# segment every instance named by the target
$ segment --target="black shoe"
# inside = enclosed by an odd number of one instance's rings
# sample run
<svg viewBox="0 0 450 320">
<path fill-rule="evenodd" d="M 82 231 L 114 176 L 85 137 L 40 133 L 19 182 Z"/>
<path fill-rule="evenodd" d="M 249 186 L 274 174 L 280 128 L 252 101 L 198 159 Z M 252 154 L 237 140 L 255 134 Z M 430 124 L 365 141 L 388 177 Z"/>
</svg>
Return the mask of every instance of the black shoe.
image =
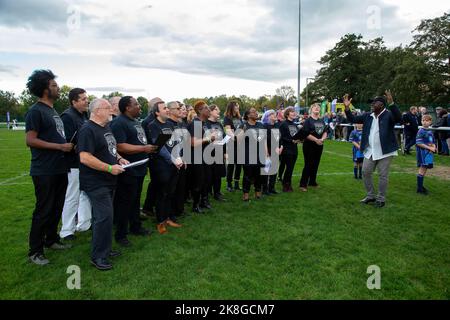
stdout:
<svg viewBox="0 0 450 320">
<path fill-rule="evenodd" d="M 116 241 L 120 246 L 125 247 L 129 247 L 131 246 L 131 242 L 126 238 L 121 238 L 123 239 L 119 239 L 117 240 L 116 238 Z"/>
<path fill-rule="evenodd" d="M 375 203 L 375 207 L 377 208 L 381 208 L 385 206 L 385 202 L 379 201 L 377 200 Z"/>
<path fill-rule="evenodd" d="M 210 204 L 208 203 L 202 203 L 201 205 L 200 203 L 200 208 L 203 209 L 210 209 L 212 208 Z"/>
<path fill-rule="evenodd" d="M 262 195 L 269 196 L 272 194 L 267 190 L 266 190 L 262 192 L 264 194 Z"/>
<path fill-rule="evenodd" d="M 193 213 L 202 214 L 204 213 L 202 209 L 198 206 L 197 207 L 193 207 L 192 211 Z"/>
<path fill-rule="evenodd" d="M 63 238 L 64 241 L 72 241 L 76 240 L 76 236 L 72 234 L 70 235 L 69 235 Z"/>
<path fill-rule="evenodd" d="M 150 216 L 154 215 L 154 212 L 152 208 L 143 208 L 142 207 L 141 212 L 144 214 L 148 216 Z"/>
<path fill-rule="evenodd" d="M 97 268 L 99 270 L 104 271 L 111 270 L 113 267 L 109 262 L 107 259 L 94 259 L 96 260 L 91 260 L 91 264 Z"/>
<path fill-rule="evenodd" d="M 217 201 L 222 202 L 226 202 L 226 198 L 225 200 L 222 196 L 223 195 L 218 194 L 214 195 L 214 199 Z"/>
<path fill-rule="evenodd" d="M 120 256 L 121 256 L 121 252 L 119 251 L 117 251 L 111 250 L 109 256 L 109 257 L 114 258 Z"/>
<path fill-rule="evenodd" d="M 234 190 L 231 183 L 227 183 L 227 188 L 226 188 L 228 192 L 233 192 Z"/>
<path fill-rule="evenodd" d="M 365 204 L 375 203 L 376 201 L 376 199 L 365 197 L 367 198 L 362 199 L 360 202 L 360 203 Z"/>
<path fill-rule="evenodd" d="M 242 191 L 242 190 L 239 186 L 239 182 L 235 182 L 234 189 L 234 190 L 238 191 Z"/>
<path fill-rule="evenodd" d="M 280 194 L 274 189 L 270 190 L 269 189 L 269 193 L 273 195 L 275 195 Z"/>
<path fill-rule="evenodd" d="M 422 190 L 418 189 L 417 192 L 417 193 L 425 195 L 428 195 L 428 190 L 425 188 L 420 189 Z"/>
<path fill-rule="evenodd" d="M 148 230 L 144 228 L 143 228 L 139 229 L 140 230 L 129 232 L 133 235 L 138 236 L 147 236 L 151 234 L 152 233 Z"/>
<path fill-rule="evenodd" d="M 72 248 L 72 245 L 70 244 L 63 244 L 62 242 L 58 241 L 49 246 L 45 246 L 48 248 L 54 250 L 66 250 Z"/>
</svg>

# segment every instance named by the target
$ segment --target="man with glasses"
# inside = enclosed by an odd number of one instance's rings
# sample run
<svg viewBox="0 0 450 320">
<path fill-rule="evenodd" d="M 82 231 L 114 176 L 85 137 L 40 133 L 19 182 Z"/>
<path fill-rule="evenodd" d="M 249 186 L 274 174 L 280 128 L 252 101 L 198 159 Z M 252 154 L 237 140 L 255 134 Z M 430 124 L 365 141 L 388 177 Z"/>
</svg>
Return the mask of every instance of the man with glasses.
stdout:
<svg viewBox="0 0 450 320">
<path fill-rule="evenodd" d="M 146 173 L 147 167 L 146 164 L 129 168 L 119 178 L 116 192 L 114 200 L 114 211 L 116 227 L 115 240 L 122 246 L 129 246 L 130 242 L 127 236 L 129 232 L 134 235 L 143 236 L 149 235 L 149 231 L 143 228 L 140 218 L 140 200 L 143 183 Z M 118 152 L 122 154 L 131 162 L 135 162 L 147 159 L 149 154 L 156 151 L 156 146 L 149 145 L 144 131 L 140 123 L 137 119 L 141 113 L 141 108 L 136 99 L 130 96 L 124 96 L 119 102 L 119 109 L 121 113 L 118 117 L 111 122 L 111 129 L 117 142 L 117 146 Z"/>
<path fill-rule="evenodd" d="M 121 157 L 117 150 L 117 146 L 116 141 L 108 125 L 112 118 L 113 112 L 112 108 L 108 101 L 103 99 L 97 99 L 92 101 L 89 107 L 90 115 L 90 119 L 80 130 L 78 140 L 78 147 L 80 158 L 80 190 L 84 191 L 88 196 L 92 207 L 92 239 L 91 262 L 98 270 L 109 270 L 113 268 L 108 258 L 120 256 L 120 252 L 112 251 L 113 207 L 113 198 L 117 183 L 117 176 L 125 171 L 121 166 L 130 163 Z"/>
</svg>

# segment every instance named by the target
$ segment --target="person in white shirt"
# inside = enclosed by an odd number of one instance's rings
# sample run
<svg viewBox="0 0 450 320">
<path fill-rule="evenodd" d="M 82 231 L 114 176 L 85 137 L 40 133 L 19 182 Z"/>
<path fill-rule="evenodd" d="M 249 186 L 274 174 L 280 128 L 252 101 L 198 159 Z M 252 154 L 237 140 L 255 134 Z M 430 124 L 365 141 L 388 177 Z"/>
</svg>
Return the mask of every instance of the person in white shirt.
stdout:
<svg viewBox="0 0 450 320">
<path fill-rule="evenodd" d="M 344 96 L 345 111 L 349 121 L 355 124 L 360 123 L 364 124 L 361 146 L 361 150 L 365 158 L 363 164 L 363 181 L 368 195 L 360 202 L 366 204 L 375 203 L 376 207 L 380 208 L 385 206 L 390 165 L 394 156 L 397 156 L 398 145 L 395 136 L 395 125 L 401 122 L 402 116 L 398 107 L 394 104 L 392 95 L 390 91 L 386 91 L 386 97 L 378 96 L 371 100 L 373 112 L 364 114 L 360 116 L 354 116 L 350 110 L 351 100 L 348 94 Z M 373 173 L 377 167 L 379 174 L 379 184 L 378 193 L 376 196 L 373 181 Z M 389 105 L 389 110 L 385 107 Z"/>
</svg>

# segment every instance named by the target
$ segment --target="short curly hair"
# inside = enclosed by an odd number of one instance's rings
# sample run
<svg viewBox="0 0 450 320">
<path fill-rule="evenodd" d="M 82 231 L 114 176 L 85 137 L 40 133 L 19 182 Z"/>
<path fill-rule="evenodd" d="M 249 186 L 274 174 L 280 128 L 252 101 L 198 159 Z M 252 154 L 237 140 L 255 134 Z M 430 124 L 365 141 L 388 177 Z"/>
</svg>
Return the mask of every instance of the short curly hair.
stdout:
<svg viewBox="0 0 450 320">
<path fill-rule="evenodd" d="M 49 88 L 49 83 L 50 81 L 55 79 L 56 77 L 51 70 L 35 70 L 29 78 L 28 77 L 27 85 L 26 85 L 31 94 L 39 98 L 42 98 L 44 94 L 44 91 Z"/>
</svg>

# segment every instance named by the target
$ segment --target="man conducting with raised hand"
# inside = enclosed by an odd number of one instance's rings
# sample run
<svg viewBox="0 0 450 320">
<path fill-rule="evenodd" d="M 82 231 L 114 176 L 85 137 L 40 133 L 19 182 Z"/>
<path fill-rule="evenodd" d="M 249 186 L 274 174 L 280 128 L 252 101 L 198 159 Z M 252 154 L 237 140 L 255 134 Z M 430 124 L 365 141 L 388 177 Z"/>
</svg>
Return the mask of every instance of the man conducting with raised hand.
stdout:
<svg viewBox="0 0 450 320">
<path fill-rule="evenodd" d="M 91 225 L 91 206 L 88 197 L 84 192 L 80 192 L 79 185 L 79 156 L 77 153 L 77 147 L 78 133 L 83 124 L 88 121 L 88 117 L 87 113 L 89 105 L 88 97 L 84 89 L 74 88 L 69 93 L 70 107 L 60 116 L 63 122 L 67 142 L 74 144 L 74 149 L 71 153 L 66 153 L 66 160 L 69 168 L 68 179 L 68 185 L 65 197 L 65 201 L 62 216 L 62 225 L 59 236 L 65 240 L 75 240 L 75 231 L 82 232 L 87 231 Z"/>
<path fill-rule="evenodd" d="M 70 246 L 61 243 L 57 230 L 64 204 L 65 194 L 68 182 L 67 177 L 67 169 L 64 154 L 73 150 L 73 144 L 66 142 L 63 122 L 53 107 L 54 102 L 59 98 L 59 87 L 55 80 L 56 76 L 49 70 L 35 70 L 28 80 L 27 86 L 31 94 L 39 98 L 38 102 L 31 106 L 26 116 L 26 143 L 32 153 L 30 172 L 35 190 L 36 201 L 29 238 L 29 258 L 31 262 L 40 265 L 47 265 L 49 261 L 44 254 L 44 246 L 56 250 L 68 249 Z"/>
<path fill-rule="evenodd" d="M 400 123 L 402 119 L 401 112 L 394 102 L 390 91 L 386 91 L 386 97 L 378 96 L 371 100 L 373 112 L 364 114 L 360 116 L 354 116 L 350 110 L 351 100 L 347 93 L 344 97 L 345 112 L 348 120 L 354 124 L 360 123 L 364 125 L 363 130 L 360 150 L 363 152 L 365 158 L 363 164 L 363 179 L 367 192 L 367 196 L 360 202 L 364 204 L 375 203 L 376 207 L 380 208 L 385 206 L 387 188 L 390 165 L 394 156 L 397 156 L 398 146 L 394 130 L 396 123 Z M 378 166 L 379 176 L 379 186 L 378 195 L 375 195 L 375 191 L 373 183 L 373 173 Z M 389 110 L 385 107 L 389 105 Z"/>
<path fill-rule="evenodd" d="M 118 154 L 116 141 L 107 123 L 112 119 L 112 108 L 108 101 L 103 99 L 97 99 L 92 101 L 89 107 L 91 115 L 90 119 L 80 130 L 78 140 L 78 148 L 80 156 L 80 189 L 85 192 L 88 196 L 92 206 L 92 241 L 91 262 L 98 270 L 110 270 L 112 266 L 108 259 L 120 255 L 120 253 L 111 250 L 112 246 L 113 212 L 113 199 L 117 181 L 117 176 L 125 171 L 121 166 L 130 163 Z"/>
</svg>

